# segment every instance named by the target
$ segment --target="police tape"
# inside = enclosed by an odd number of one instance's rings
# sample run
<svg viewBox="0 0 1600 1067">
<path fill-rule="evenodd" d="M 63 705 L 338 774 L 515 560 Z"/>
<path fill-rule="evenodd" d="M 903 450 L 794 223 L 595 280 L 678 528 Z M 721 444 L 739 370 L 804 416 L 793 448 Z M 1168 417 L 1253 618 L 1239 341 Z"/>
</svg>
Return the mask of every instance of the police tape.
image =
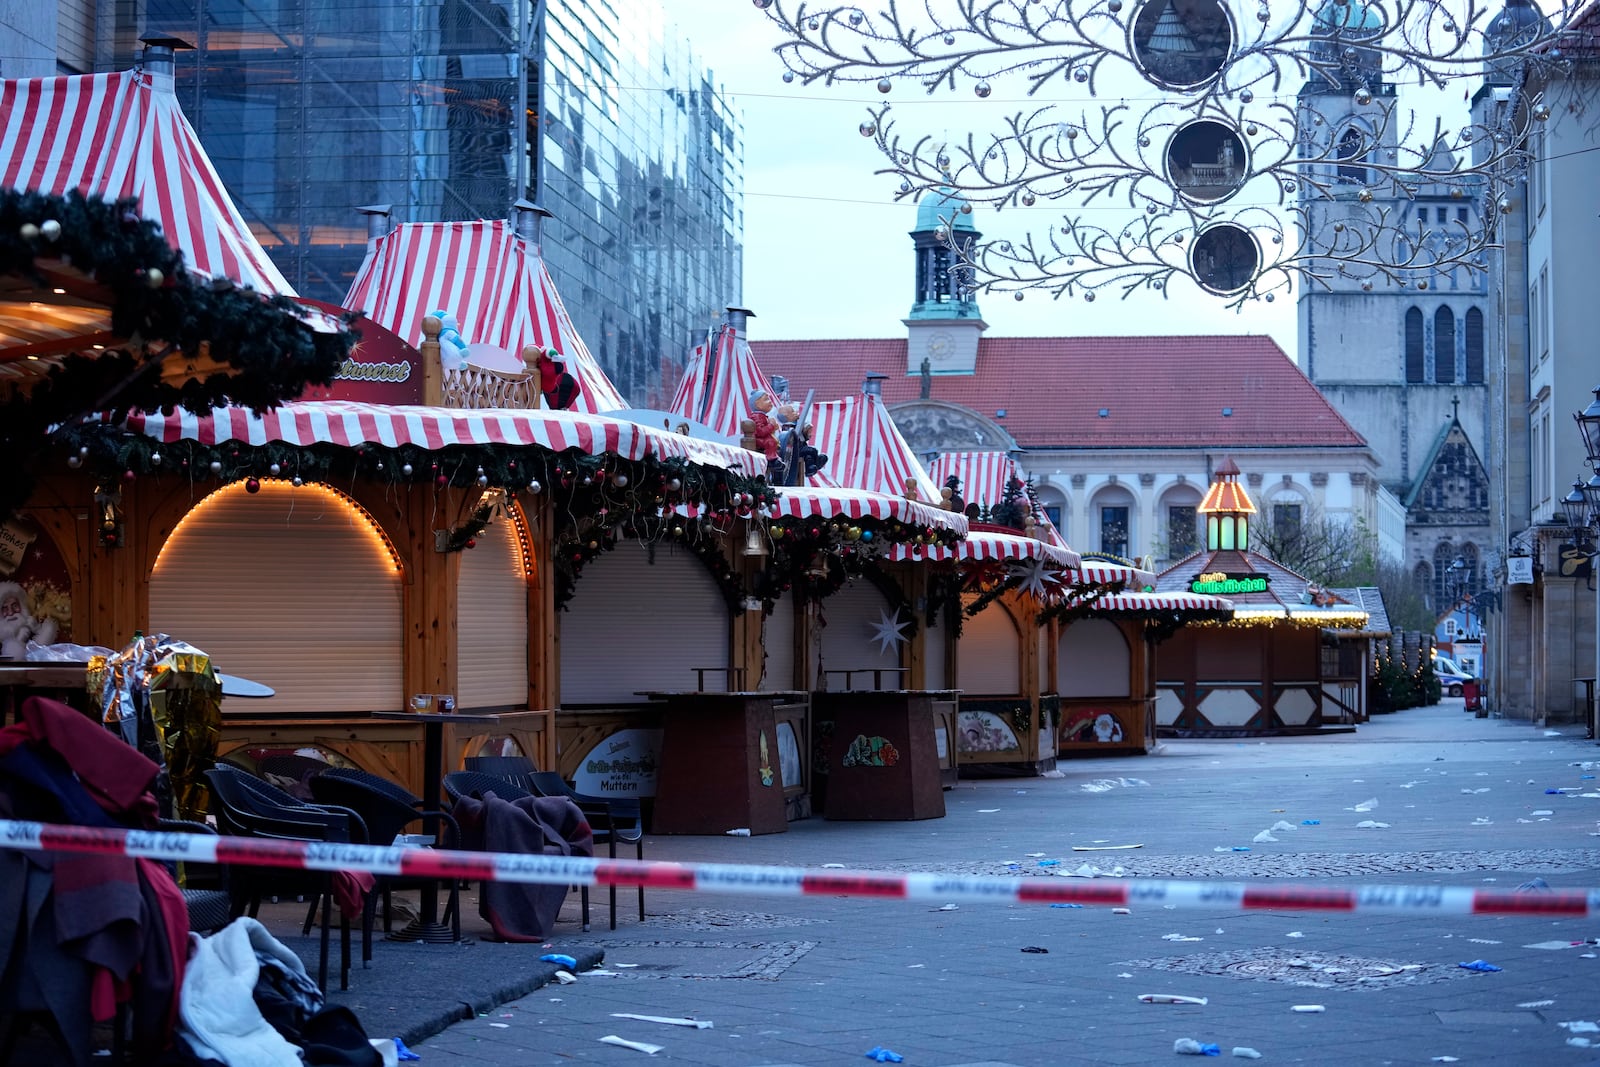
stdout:
<svg viewBox="0 0 1600 1067">
<path fill-rule="evenodd" d="M 1161 905 L 1181 909 L 1261 910 L 1440 915 L 1535 915 L 1549 917 L 1600 916 L 1600 889 L 1518 891 L 1436 886 L 1317 887 L 1291 884 L 1091 878 L 966 876 L 918 872 L 902 873 L 714 863 L 682 863 L 314 842 L 88 827 L 0 820 L 0 849 L 119 855 L 156 860 L 330 871 L 359 871 L 403 877 L 564 885 L 623 886 L 769 896 L 838 896 L 922 902 L 1025 903 L 1120 907 Z"/>
</svg>

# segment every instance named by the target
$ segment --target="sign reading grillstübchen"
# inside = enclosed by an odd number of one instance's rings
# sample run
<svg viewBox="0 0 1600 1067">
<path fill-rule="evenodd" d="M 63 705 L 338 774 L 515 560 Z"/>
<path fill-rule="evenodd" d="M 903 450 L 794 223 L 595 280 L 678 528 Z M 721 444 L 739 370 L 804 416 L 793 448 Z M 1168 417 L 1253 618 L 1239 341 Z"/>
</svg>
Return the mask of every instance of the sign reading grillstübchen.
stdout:
<svg viewBox="0 0 1600 1067">
<path fill-rule="evenodd" d="M 1266 592 L 1268 584 L 1268 576 L 1256 573 L 1246 573 L 1234 574 L 1219 572 L 1201 573 L 1190 582 L 1189 588 L 1191 592 L 1199 594 L 1222 595 Z"/>
</svg>

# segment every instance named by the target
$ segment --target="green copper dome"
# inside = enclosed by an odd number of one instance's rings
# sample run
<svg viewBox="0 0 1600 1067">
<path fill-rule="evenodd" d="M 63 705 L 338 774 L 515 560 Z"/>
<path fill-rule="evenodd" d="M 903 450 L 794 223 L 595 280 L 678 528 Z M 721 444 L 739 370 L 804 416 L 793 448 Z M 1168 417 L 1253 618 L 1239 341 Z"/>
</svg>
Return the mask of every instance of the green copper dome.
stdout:
<svg viewBox="0 0 1600 1067">
<path fill-rule="evenodd" d="M 953 229 L 960 231 L 971 231 L 975 229 L 970 212 L 962 213 L 961 208 L 965 202 L 950 189 L 925 192 L 918 204 L 917 224 L 914 232 L 923 232 L 936 230 L 942 225 L 941 218 L 952 220 Z"/>
<path fill-rule="evenodd" d="M 1318 10 L 1315 16 L 1313 32 L 1330 32 L 1341 29 L 1347 34 L 1371 34 L 1385 29 L 1384 17 L 1377 9 L 1357 0 L 1348 0 L 1343 4 L 1328 0 Z"/>
</svg>

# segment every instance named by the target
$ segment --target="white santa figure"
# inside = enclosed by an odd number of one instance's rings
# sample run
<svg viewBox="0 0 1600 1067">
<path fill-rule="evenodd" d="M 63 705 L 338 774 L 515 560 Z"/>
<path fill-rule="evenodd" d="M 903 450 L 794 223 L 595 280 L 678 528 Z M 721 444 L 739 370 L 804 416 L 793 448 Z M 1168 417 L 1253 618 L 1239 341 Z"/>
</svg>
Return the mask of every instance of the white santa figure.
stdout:
<svg viewBox="0 0 1600 1067">
<path fill-rule="evenodd" d="M 27 646 L 30 640 L 42 645 L 54 644 L 58 631 L 57 623 L 53 618 L 36 619 L 30 614 L 26 593 L 22 586 L 14 582 L 0 582 L 0 659 L 25 659 Z"/>
</svg>

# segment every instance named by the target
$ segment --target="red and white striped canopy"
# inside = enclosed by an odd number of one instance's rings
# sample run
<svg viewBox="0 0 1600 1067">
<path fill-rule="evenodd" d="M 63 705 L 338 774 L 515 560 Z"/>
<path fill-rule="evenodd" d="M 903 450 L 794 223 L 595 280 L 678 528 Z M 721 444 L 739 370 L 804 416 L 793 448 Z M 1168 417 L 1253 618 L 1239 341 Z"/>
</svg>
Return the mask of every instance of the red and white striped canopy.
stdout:
<svg viewBox="0 0 1600 1067">
<path fill-rule="evenodd" d="M 503 220 L 482 220 L 473 222 L 407 223 L 379 238 L 358 271 L 343 306 L 359 311 L 416 347 L 423 340 L 422 321 L 434 309 L 454 314 L 466 342 L 491 346 L 517 357 L 527 344 L 551 348 L 561 353 L 581 388 L 574 410 L 590 414 L 623 409 L 628 406 L 579 336 L 538 251 Z"/>
<path fill-rule="evenodd" d="M 1067 548 L 1053 546 L 1035 538 L 986 530 L 970 530 L 966 539 L 948 547 L 938 546 L 923 549 L 919 555 L 912 555 L 908 545 L 894 545 L 889 554 L 890 559 L 955 560 L 969 562 L 1041 559 L 1062 570 L 1070 570 L 1079 564 L 1079 555 Z"/>
<path fill-rule="evenodd" d="M 101 199 L 135 198 L 141 216 L 160 224 L 168 242 L 185 256 L 188 268 L 202 275 L 225 278 L 268 294 L 296 295 L 271 261 L 233 203 L 173 94 L 171 77 L 136 69 L 117 73 L 0 81 L 0 182 L 8 188 L 62 195 L 72 190 Z"/>
<path fill-rule="evenodd" d="M 811 443 L 830 459 L 823 470 L 809 480 L 812 485 L 861 489 L 892 496 L 905 496 L 908 483 L 916 486 L 918 499 L 938 504 L 940 492 L 897 428 L 879 396 L 866 393 L 814 405 L 812 420 L 816 429 Z"/>
<path fill-rule="evenodd" d="M 986 510 L 1002 502 L 1009 479 L 1014 476 L 1020 481 L 1026 481 L 1026 476 L 1012 456 L 1002 451 L 941 452 L 936 458 L 928 471 L 936 486 L 943 488 L 950 477 L 957 477 L 961 481 L 960 495 L 967 504 L 976 503 Z"/>
<path fill-rule="evenodd" d="M 1145 585 L 1153 585 L 1157 577 L 1151 572 L 1135 567 L 1094 560 L 1084 560 L 1079 563 L 1077 569 L 1080 580 L 1087 584 L 1107 585 L 1116 582 L 1142 589 Z"/>
<path fill-rule="evenodd" d="M 1170 613 L 1231 614 L 1234 609 L 1233 603 L 1225 598 L 1210 595 L 1177 593 L 1119 593 L 1100 596 L 1091 603 L 1097 613 L 1145 614 L 1150 613 L 1163 614 Z"/>
<path fill-rule="evenodd" d="M 776 504 L 770 509 L 773 518 L 840 518 L 892 520 L 966 534 L 968 525 L 965 516 L 916 501 L 864 490 L 829 487 L 778 487 Z"/>
<path fill-rule="evenodd" d="M 346 447 L 368 444 L 390 447 L 409 445 L 432 451 L 459 445 L 536 446 L 558 452 L 574 448 L 592 455 L 610 452 L 630 459 L 679 457 L 704 466 L 733 470 L 750 477 L 765 473 L 765 457 L 741 448 L 614 419 L 568 411 L 508 409 L 457 409 L 404 405 L 382 405 L 334 401 L 292 402 L 259 416 L 239 407 L 219 408 L 201 417 L 181 410 L 171 415 L 133 413 L 125 420 L 128 430 L 165 442 L 188 440 L 211 446 L 231 440 L 254 446 L 277 442 L 295 445 L 331 444 Z"/>
<path fill-rule="evenodd" d="M 671 405 L 672 413 L 696 421 L 733 440 L 740 439 L 740 422 L 748 417 L 750 393 L 757 390 L 772 392 L 768 380 L 756 364 L 748 343 L 738 330 L 725 323 L 710 341 L 694 348 Z"/>
</svg>

